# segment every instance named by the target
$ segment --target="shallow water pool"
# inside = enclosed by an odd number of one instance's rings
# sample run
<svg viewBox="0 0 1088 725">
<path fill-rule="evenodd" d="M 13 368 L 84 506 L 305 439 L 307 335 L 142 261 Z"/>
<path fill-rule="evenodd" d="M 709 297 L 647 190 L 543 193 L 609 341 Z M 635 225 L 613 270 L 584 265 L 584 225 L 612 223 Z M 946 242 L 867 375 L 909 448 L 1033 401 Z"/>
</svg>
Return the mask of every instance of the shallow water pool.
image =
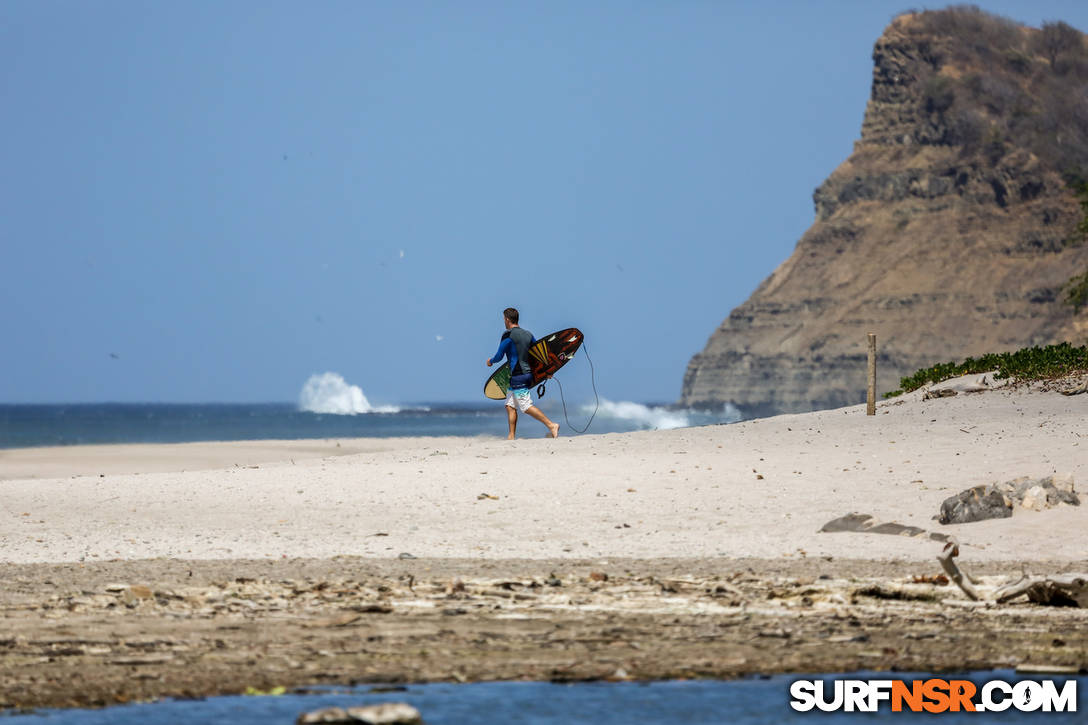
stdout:
<svg viewBox="0 0 1088 725">
<path fill-rule="evenodd" d="M 779 676 L 726 681 L 677 681 L 558 684 L 542 682 L 508 682 L 463 684 L 441 683 L 412 685 L 401 688 L 313 688 L 307 692 L 272 696 L 226 696 L 195 700 L 167 700 L 95 710 L 44 710 L 29 714 L 8 714 L 5 723 L 60 723 L 75 725 L 161 725 L 203 723 L 261 724 L 294 723 L 300 713 L 328 707 L 346 707 L 397 701 L 415 705 L 428 725 L 466 725 L 504 723 L 532 725 L 659 723 L 712 724 L 885 722 L 912 723 L 939 721 L 943 725 L 957 723 L 1084 723 L 1088 718 L 1082 713 L 944 713 L 940 715 L 891 712 L 888 708 L 878 713 L 838 712 L 796 712 L 789 706 L 789 689 L 796 676 Z M 979 672 L 939 677 L 969 679 L 978 684 L 992 679 L 1015 680 L 1042 678 L 1016 676 L 1011 672 Z M 889 679 L 889 673 L 856 673 L 848 676 L 857 679 Z M 895 679 L 925 679 L 932 675 L 897 673 Z M 1076 677 L 1078 693 L 1085 690 L 1088 677 Z M 1057 677 L 1059 685 L 1071 678 Z"/>
</svg>

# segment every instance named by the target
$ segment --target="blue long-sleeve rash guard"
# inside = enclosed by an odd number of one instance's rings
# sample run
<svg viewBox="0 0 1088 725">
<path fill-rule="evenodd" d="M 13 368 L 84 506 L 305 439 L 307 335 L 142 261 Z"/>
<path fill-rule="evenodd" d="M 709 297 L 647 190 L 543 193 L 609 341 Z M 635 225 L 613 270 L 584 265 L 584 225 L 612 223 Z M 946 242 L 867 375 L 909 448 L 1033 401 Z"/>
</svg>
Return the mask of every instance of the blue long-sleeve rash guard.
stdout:
<svg viewBox="0 0 1088 725">
<path fill-rule="evenodd" d="M 519 359 L 517 349 L 512 340 L 508 332 L 503 334 L 497 351 L 491 359 L 493 364 L 498 364 L 504 356 L 508 359 L 512 375 L 517 375 L 519 370 L 518 365 Z M 529 346 L 531 346 L 537 342 L 536 338 L 530 335 L 531 339 Z"/>
</svg>

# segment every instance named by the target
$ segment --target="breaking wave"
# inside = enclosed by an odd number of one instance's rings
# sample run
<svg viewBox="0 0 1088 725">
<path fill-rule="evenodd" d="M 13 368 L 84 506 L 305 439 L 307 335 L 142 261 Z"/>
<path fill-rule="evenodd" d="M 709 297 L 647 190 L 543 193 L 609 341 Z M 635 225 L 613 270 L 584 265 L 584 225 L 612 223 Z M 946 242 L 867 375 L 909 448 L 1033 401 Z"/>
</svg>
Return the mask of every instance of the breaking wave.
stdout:
<svg viewBox="0 0 1088 725">
<path fill-rule="evenodd" d="M 730 423 L 739 421 L 743 416 L 733 405 L 726 404 L 720 412 L 686 409 L 676 409 L 660 406 L 651 406 L 632 402 L 601 399 L 597 417 L 625 423 L 633 430 L 662 430 L 721 423 Z M 582 412 L 587 415 L 593 412 L 594 406 L 590 404 L 582 406 Z"/>
<path fill-rule="evenodd" d="M 373 413 L 395 413 L 401 410 L 394 406 L 372 406 L 359 386 L 348 384 L 340 374 L 332 372 L 327 372 L 322 374 L 314 374 L 304 384 L 299 397 L 299 406 L 300 410 L 316 413 L 346 415 Z"/>
</svg>

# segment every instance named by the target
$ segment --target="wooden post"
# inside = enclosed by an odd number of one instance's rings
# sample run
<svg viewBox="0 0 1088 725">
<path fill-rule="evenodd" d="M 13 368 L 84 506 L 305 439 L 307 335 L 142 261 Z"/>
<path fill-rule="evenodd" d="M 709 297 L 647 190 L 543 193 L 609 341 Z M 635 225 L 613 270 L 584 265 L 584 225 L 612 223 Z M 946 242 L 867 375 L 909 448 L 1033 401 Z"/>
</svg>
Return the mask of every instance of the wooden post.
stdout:
<svg viewBox="0 0 1088 725">
<path fill-rule="evenodd" d="M 867 415 L 875 415 L 876 409 L 876 335 L 873 333 L 868 333 L 868 376 L 867 399 Z"/>
</svg>

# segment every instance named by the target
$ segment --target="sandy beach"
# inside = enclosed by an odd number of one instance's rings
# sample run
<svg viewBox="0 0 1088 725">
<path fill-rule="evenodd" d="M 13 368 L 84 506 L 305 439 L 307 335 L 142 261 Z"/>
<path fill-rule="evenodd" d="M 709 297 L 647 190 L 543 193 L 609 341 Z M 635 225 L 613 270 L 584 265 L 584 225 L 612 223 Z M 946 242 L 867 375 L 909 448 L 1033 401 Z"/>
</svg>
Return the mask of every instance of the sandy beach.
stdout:
<svg viewBox="0 0 1088 725">
<path fill-rule="evenodd" d="M 851 512 L 930 530 L 945 529 L 932 520 L 945 498 L 974 485 L 1055 474 L 1072 474 L 1075 485 L 1088 486 L 1087 399 L 1024 387 L 922 401 L 921 391 L 880 405 L 876 417 L 867 417 L 863 406 L 699 428 L 516 441 L 475 438 L 399 439 L 74 447 L 0 451 L 0 560 L 15 563 L 170 558 L 396 557 L 404 552 L 418 557 L 491 558 L 636 557 L 752 557 L 835 556 L 929 560 L 935 555 L 932 542 L 902 537 L 817 533 L 825 522 Z M 1013 518 L 955 527 L 968 560 L 1048 559 L 1082 561 L 1088 554 L 1088 507 L 1063 506 L 1046 512 L 1018 511 Z"/>
<path fill-rule="evenodd" d="M 282 685 L 435 680 L 720 677 L 769 672 L 1058 666 L 1073 672 L 1088 665 L 1087 610 L 974 603 L 938 577 L 940 543 L 923 536 L 818 532 L 826 522 L 852 512 L 960 538 L 962 565 L 983 576 L 986 592 L 1028 567 L 1035 573 L 1088 571 L 1088 505 L 1017 511 L 1010 518 L 944 527 L 934 519 L 944 499 L 974 485 L 1063 474 L 1080 490 L 1088 479 L 1088 396 L 1067 397 L 1038 384 L 924 400 L 922 391 L 880 403 L 873 418 L 861 406 L 702 428 L 515 441 L 470 437 L 81 447 L 0 451 L 0 702 L 3 706 L 100 705 L 170 695 L 200 695 Z"/>
</svg>

